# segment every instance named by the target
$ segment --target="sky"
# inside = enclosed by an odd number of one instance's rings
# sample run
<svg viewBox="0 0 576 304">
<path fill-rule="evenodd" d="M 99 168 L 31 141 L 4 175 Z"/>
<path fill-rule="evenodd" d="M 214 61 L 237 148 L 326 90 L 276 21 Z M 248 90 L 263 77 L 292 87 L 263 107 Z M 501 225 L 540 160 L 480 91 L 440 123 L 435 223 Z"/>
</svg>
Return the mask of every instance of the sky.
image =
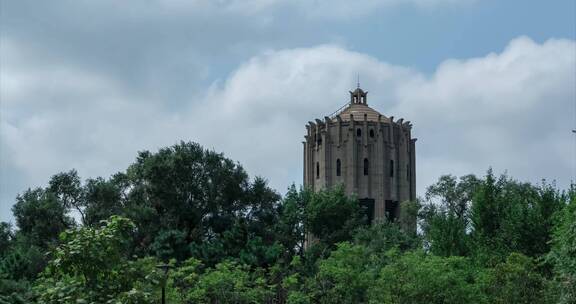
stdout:
<svg viewBox="0 0 576 304">
<path fill-rule="evenodd" d="M 152 151 L 184 141 L 194 141 L 241 163 L 251 177 L 262 176 L 282 195 L 290 184 L 302 184 L 302 142 L 307 121 L 328 115 L 345 104 L 359 74 L 362 88 L 369 91 L 368 104 L 383 114 L 412 121 L 416 145 L 417 191 L 419 196 L 442 175 L 484 174 L 488 168 L 519 180 L 537 183 L 546 178 L 565 190 L 576 175 L 576 109 L 576 2 L 572 0 L 537 1 L 533 0 L 308 0 L 61 0 L 55 1 L 1 0 L 0 5 L 0 221 L 14 221 L 10 211 L 17 195 L 29 188 L 46 186 L 52 175 L 75 168 L 82 178 L 105 177 L 126 169 L 135 159 L 138 151 Z"/>
</svg>

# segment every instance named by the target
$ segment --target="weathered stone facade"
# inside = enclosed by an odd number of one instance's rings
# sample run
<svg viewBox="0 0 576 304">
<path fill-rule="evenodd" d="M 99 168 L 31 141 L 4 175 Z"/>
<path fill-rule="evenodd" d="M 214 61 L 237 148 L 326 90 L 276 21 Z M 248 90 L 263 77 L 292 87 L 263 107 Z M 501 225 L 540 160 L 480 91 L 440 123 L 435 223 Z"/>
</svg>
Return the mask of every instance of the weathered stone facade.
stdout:
<svg viewBox="0 0 576 304">
<path fill-rule="evenodd" d="M 370 220 L 387 218 L 393 221 L 400 217 L 400 202 L 416 199 L 415 140 L 411 136 L 411 123 L 402 119 L 394 121 L 394 117 L 386 117 L 368 106 L 367 101 L 367 93 L 358 87 L 354 92 L 350 92 L 350 104 L 323 120 L 318 119 L 306 125 L 307 132 L 304 143 L 304 185 L 316 191 L 342 184 L 348 194 L 354 194 L 367 209 Z"/>
</svg>

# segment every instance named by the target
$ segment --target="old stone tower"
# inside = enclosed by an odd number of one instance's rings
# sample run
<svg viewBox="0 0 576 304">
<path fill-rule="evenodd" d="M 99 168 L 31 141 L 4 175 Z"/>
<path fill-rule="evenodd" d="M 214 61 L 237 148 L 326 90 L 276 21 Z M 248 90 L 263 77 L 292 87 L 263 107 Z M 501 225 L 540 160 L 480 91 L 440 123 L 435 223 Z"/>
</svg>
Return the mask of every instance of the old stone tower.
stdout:
<svg viewBox="0 0 576 304">
<path fill-rule="evenodd" d="M 400 215 L 400 202 L 416 199 L 415 146 L 416 139 L 411 138 L 411 123 L 402 119 L 395 121 L 393 116 L 386 117 L 367 105 L 367 93 L 359 87 L 350 94 L 350 102 L 332 115 L 310 122 L 306 126 L 307 131 L 304 143 L 304 185 L 316 191 L 342 184 L 348 194 L 354 194 L 365 208 L 369 220 L 387 218 L 394 222 Z"/>
</svg>

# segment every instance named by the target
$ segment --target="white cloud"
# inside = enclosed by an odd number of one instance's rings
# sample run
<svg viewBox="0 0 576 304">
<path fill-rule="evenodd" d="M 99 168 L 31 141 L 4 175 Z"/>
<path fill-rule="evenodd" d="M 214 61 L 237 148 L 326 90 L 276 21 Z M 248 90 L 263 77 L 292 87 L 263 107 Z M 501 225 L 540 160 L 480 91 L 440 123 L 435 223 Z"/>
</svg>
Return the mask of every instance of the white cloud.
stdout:
<svg viewBox="0 0 576 304">
<path fill-rule="evenodd" d="M 502 52 L 466 60 L 446 60 L 430 78 L 416 71 L 382 62 L 372 57 L 348 51 L 337 46 L 321 46 L 312 48 L 277 51 L 253 58 L 230 76 L 222 87 L 215 88 L 206 101 L 214 107 L 203 105 L 202 109 L 212 109 L 222 131 L 215 143 L 220 149 L 231 152 L 254 172 L 270 177 L 274 185 L 281 187 L 289 182 L 284 180 L 284 176 L 292 176 L 292 180 L 300 183 L 301 146 L 293 143 L 301 141 L 305 122 L 329 114 L 347 101 L 347 90 L 354 84 L 354 75 L 359 72 L 366 81 L 363 86 L 369 90 L 369 103 L 386 115 L 403 117 L 414 122 L 414 132 L 420 139 L 417 145 L 420 193 L 441 174 L 484 174 L 490 165 L 498 172 L 506 171 L 519 179 L 537 182 L 542 178 L 558 181 L 561 186 L 567 186 L 572 176 L 575 158 L 570 129 L 576 123 L 575 102 L 576 54 L 574 41 L 552 39 L 540 45 L 526 37 L 514 38 Z"/>
<path fill-rule="evenodd" d="M 419 144 L 421 153 L 420 163 L 430 160 L 435 165 L 428 171 L 421 172 L 421 181 L 431 181 L 439 172 L 464 174 L 471 170 L 477 173 L 491 165 L 498 171 L 507 170 L 512 176 L 533 181 L 543 178 L 550 180 L 555 179 L 565 187 L 573 176 L 576 157 L 570 130 L 576 123 L 576 96 L 575 92 L 576 76 L 576 50 L 574 41 L 551 39 L 540 45 L 526 37 L 520 37 L 511 41 L 502 53 L 462 61 L 450 60 L 441 64 L 431 78 L 422 78 L 406 84 L 398 89 L 398 104 L 393 111 L 400 113 L 415 121 L 417 135 L 421 137 Z M 468 166 L 453 166 L 459 163 L 468 164 Z"/>
<path fill-rule="evenodd" d="M 348 90 L 354 86 L 356 74 L 360 73 L 363 87 L 369 91 L 368 103 L 386 115 L 405 118 L 413 122 L 417 143 L 418 184 L 420 193 L 441 174 L 483 173 L 490 165 L 497 171 L 508 170 L 514 177 L 535 181 L 540 178 L 556 179 L 565 186 L 571 177 L 574 164 L 573 135 L 569 133 L 576 120 L 574 111 L 576 74 L 575 41 L 552 39 L 540 45 L 525 37 L 512 40 L 504 51 L 473 59 L 445 61 L 431 77 L 409 68 L 394 65 L 333 45 L 272 51 L 254 57 L 237 68 L 228 78 L 214 83 L 206 93 L 190 99 L 190 107 L 177 114 L 160 107 L 160 102 L 134 96 L 120 84 L 104 76 L 70 66 L 39 66 L 26 57 L 17 44 L 11 44 L 15 52 L 2 53 L 2 69 L 0 146 L 2 163 L 3 204 L 12 202 L 14 195 L 28 187 L 46 183 L 50 175 L 75 167 L 83 177 L 106 176 L 123 169 L 133 160 L 138 150 L 156 148 L 185 140 L 197 141 L 208 148 L 213 148 L 242 163 L 250 173 L 264 176 L 282 193 L 291 182 L 301 183 L 302 141 L 306 122 L 329 114 L 348 101 Z M 18 182 L 9 180 L 12 176 L 19 176 Z"/>
</svg>

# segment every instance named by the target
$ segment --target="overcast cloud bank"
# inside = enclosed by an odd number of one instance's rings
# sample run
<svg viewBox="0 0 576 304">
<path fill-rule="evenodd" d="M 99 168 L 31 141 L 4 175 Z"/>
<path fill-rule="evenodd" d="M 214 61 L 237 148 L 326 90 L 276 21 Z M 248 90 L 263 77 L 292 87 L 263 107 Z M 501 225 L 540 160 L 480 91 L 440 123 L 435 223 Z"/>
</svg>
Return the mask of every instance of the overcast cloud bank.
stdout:
<svg viewBox="0 0 576 304">
<path fill-rule="evenodd" d="M 503 51 L 465 60 L 445 60 L 431 76 L 414 69 L 391 64 L 337 45 L 321 45 L 313 47 L 266 51 L 246 61 L 224 79 L 213 82 L 209 88 L 190 97 L 186 106 L 177 111 L 166 109 L 161 100 L 135 94 L 122 83 L 100 74 L 59 63 L 52 65 L 38 62 L 17 42 L 3 39 L 0 76 L 2 80 L 1 99 L 0 153 L 2 157 L 2 216 L 5 220 L 16 194 L 30 187 L 45 185 L 52 174 L 76 168 L 83 177 L 108 176 L 127 167 L 134 159 L 138 150 L 152 150 L 184 140 L 190 140 L 222 152 L 243 164 L 250 174 L 263 176 L 282 194 L 291 183 L 301 184 L 302 141 L 307 121 L 330 114 L 348 101 L 348 90 L 353 87 L 357 73 L 361 75 L 362 87 L 369 91 L 368 103 L 385 115 L 412 121 L 417 142 L 417 181 L 419 194 L 441 174 L 483 174 L 490 165 L 498 172 L 507 171 L 514 177 L 535 182 L 542 178 L 557 180 L 560 186 L 566 187 L 575 174 L 576 145 L 570 130 L 575 124 L 576 42 L 568 39 L 552 39 L 539 44 L 527 37 L 517 37 Z"/>
</svg>

